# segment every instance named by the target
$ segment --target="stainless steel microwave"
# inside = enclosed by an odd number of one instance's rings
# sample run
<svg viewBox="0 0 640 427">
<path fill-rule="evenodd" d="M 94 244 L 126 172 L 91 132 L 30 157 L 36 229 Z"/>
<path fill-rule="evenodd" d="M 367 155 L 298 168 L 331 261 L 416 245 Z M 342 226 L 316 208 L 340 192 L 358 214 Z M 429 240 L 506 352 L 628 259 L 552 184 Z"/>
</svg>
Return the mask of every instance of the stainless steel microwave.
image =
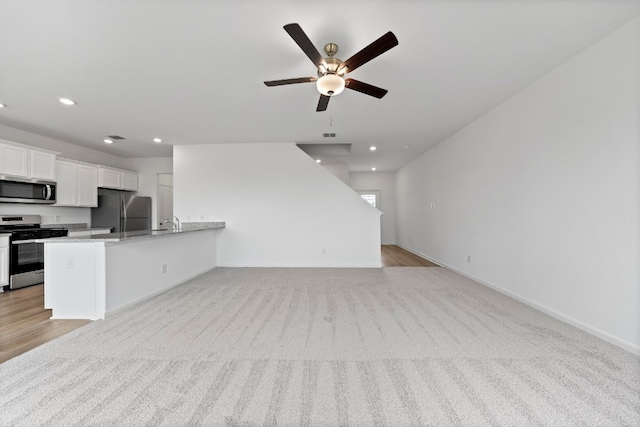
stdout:
<svg viewBox="0 0 640 427">
<path fill-rule="evenodd" d="M 7 178 L 3 177 L 0 180 L 0 202 L 22 203 L 43 204 L 52 204 L 56 202 L 56 183 L 51 181 L 44 181 L 14 178 Z"/>
</svg>

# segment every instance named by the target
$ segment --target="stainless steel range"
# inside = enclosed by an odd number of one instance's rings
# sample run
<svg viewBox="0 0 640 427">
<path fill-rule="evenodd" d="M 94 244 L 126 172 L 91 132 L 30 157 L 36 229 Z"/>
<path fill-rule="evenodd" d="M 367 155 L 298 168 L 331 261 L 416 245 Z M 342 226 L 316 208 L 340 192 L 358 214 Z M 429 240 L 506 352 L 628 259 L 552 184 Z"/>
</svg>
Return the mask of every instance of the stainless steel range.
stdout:
<svg viewBox="0 0 640 427">
<path fill-rule="evenodd" d="M 9 278 L 9 289 L 15 289 L 42 283 L 44 282 L 44 243 L 36 243 L 36 240 L 41 239 L 66 236 L 68 231 L 62 228 L 41 228 L 41 215 L 9 215 L 0 217 L 0 233 L 10 233 Z"/>
</svg>

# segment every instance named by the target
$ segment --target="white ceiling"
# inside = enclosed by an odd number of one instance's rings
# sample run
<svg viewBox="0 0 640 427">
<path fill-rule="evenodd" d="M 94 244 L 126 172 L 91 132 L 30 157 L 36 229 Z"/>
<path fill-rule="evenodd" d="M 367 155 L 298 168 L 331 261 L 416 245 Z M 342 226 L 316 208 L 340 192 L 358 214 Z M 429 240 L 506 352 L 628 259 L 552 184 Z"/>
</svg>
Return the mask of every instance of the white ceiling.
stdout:
<svg viewBox="0 0 640 427">
<path fill-rule="evenodd" d="M 349 163 L 351 170 L 394 171 L 640 13 L 640 0 L 416 1 L 322 1 L 104 0 L 1 0 L 0 5 L 0 102 L 8 106 L 0 110 L 0 124 L 41 134 L 124 157 L 158 157 L 171 155 L 171 145 L 188 144 L 261 142 L 323 143 L 324 132 L 336 132 L 337 137 L 328 141 L 353 144 L 351 155 L 332 159 Z M 292 22 L 299 23 L 320 52 L 326 42 L 336 42 L 340 48 L 337 58 L 346 59 L 391 29 L 397 37 L 400 45 L 354 71 L 350 77 L 390 90 L 382 100 L 349 90 L 332 99 L 326 112 L 315 112 L 319 95 L 313 83 L 267 88 L 262 81 L 315 75 L 315 67 L 281 27 Z M 108 146 L 102 142 L 104 135 L 121 134 L 127 140 Z M 75 99 L 78 105 L 66 108 L 57 101 L 60 96 Z M 162 145 L 151 142 L 156 135 L 164 139 Z M 368 146 L 376 145 L 379 149 L 370 153 Z"/>
</svg>

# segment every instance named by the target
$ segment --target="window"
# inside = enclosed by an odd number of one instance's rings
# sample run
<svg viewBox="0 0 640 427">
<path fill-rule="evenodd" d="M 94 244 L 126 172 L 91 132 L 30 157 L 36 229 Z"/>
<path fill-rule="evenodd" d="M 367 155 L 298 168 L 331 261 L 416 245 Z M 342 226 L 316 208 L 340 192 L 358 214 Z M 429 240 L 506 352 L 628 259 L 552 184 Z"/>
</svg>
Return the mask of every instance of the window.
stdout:
<svg viewBox="0 0 640 427">
<path fill-rule="evenodd" d="M 377 208 L 380 209 L 380 191 L 375 190 L 377 191 L 358 191 L 362 198 L 372 205 L 372 206 Z"/>
<path fill-rule="evenodd" d="M 374 207 L 378 206 L 377 205 L 377 198 L 375 194 L 361 194 L 361 197 L 368 202 Z"/>
</svg>

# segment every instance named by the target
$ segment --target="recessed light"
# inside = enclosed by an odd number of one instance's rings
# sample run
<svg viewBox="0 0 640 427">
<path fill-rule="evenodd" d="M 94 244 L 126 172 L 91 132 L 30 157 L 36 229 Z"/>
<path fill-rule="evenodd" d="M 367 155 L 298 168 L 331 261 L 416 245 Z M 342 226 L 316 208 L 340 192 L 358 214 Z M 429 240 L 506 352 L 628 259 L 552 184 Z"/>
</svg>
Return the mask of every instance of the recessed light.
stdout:
<svg viewBox="0 0 640 427">
<path fill-rule="evenodd" d="M 371 146 L 369 147 L 370 151 L 374 151 L 378 148 L 375 146 Z"/>
<path fill-rule="evenodd" d="M 372 171 L 376 171 L 376 167 L 372 167 L 371 169 Z"/>
<path fill-rule="evenodd" d="M 112 144 L 113 142 L 114 141 L 108 138 L 105 138 L 103 141 L 108 144 Z"/>
<path fill-rule="evenodd" d="M 160 138 L 155 137 L 157 138 L 153 138 L 153 142 L 157 143 L 161 143 L 162 141 L 162 139 Z"/>
<path fill-rule="evenodd" d="M 59 102 L 60 102 L 65 105 L 74 105 L 76 104 L 75 101 L 72 100 L 67 98 L 59 98 Z"/>
<path fill-rule="evenodd" d="M 4 104 L 0 103 L 0 108 L 4 108 L 7 106 Z"/>
<path fill-rule="evenodd" d="M 316 159 L 316 163 L 321 163 L 321 159 Z"/>
<path fill-rule="evenodd" d="M 410 146 L 412 145 L 408 144 L 404 146 L 404 149 L 408 149 L 412 147 Z"/>
</svg>

